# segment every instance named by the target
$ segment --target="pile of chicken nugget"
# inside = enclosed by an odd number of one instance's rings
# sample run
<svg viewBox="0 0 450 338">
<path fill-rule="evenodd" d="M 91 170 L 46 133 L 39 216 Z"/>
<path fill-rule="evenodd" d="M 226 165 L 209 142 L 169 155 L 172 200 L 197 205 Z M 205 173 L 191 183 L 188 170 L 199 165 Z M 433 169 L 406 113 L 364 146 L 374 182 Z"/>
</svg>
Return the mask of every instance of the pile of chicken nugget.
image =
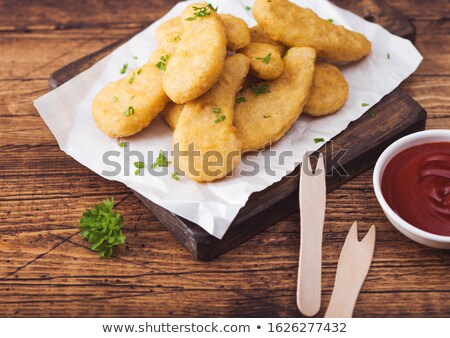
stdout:
<svg viewBox="0 0 450 338">
<path fill-rule="evenodd" d="M 250 29 L 241 18 L 226 14 L 218 14 L 217 9 L 210 4 L 202 3 L 188 6 L 181 16 L 162 23 L 156 31 L 158 46 L 146 64 L 129 72 L 126 77 L 109 84 L 98 93 L 93 102 L 93 116 L 98 128 L 111 137 L 126 137 L 136 134 L 149 125 L 156 116 L 162 113 L 167 123 L 173 130 L 173 145 L 181 152 L 194 152 L 196 156 L 181 156 L 178 160 L 179 170 L 186 176 L 198 182 L 210 182 L 227 176 L 240 162 L 242 153 L 260 150 L 277 141 L 285 134 L 302 113 L 317 117 L 335 113 L 344 105 L 348 97 L 348 84 L 342 73 L 333 63 L 347 63 L 362 59 L 371 52 L 371 42 L 361 34 L 346 29 L 316 15 L 312 10 L 300 7 L 286 0 L 256 0 L 252 12 L 258 25 Z"/>
</svg>

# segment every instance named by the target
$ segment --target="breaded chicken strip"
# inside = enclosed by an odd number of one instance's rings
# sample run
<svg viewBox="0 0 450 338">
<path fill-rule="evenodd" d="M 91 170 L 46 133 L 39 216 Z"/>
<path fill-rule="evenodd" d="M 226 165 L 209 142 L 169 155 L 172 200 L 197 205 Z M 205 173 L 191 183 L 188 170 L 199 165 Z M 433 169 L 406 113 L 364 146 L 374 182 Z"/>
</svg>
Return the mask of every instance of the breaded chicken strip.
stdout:
<svg viewBox="0 0 450 338">
<path fill-rule="evenodd" d="M 282 74 L 283 70 L 283 64 L 281 56 L 277 47 L 273 45 L 265 43 L 256 43 L 252 42 L 242 49 L 238 51 L 249 57 L 250 61 L 250 67 L 251 73 L 260 79 L 265 80 L 272 80 L 278 78 Z"/>
<path fill-rule="evenodd" d="M 163 88 L 172 101 L 178 103 L 185 103 L 194 99 L 202 95 L 210 89 L 217 81 L 223 69 L 226 52 L 227 41 L 224 26 L 220 18 L 213 7 L 204 3 L 189 6 L 182 14 L 183 24 L 183 35 L 167 67 L 163 81 Z"/>
<path fill-rule="evenodd" d="M 242 54 L 236 54 L 226 58 L 223 72 L 215 86 L 201 97 L 185 104 L 181 112 L 173 137 L 174 148 L 184 152 L 191 151 L 192 156 L 174 156 L 174 165 L 183 171 L 187 177 L 199 182 L 207 182 L 219 179 L 227 175 L 240 162 L 242 142 L 236 137 L 233 123 L 236 94 L 240 89 L 249 69 L 249 59 Z M 199 152 L 196 157 L 192 151 Z"/>
<path fill-rule="evenodd" d="M 339 110 L 345 103 L 348 98 L 348 84 L 345 78 L 339 69 L 333 65 L 325 62 L 317 62 L 315 68 L 313 82 L 309 98 L 304 108 L 304 113 L 313 116 L 322 116 L 331 114 Z"/>
<path fill-rule="evenodd" d="M 235 51 L 239 49 L 243 48 L 250 43 L 250 32 L 248 27 L 245 21 L 240 18 L 234 16 L 229 14 L 221 14 L 220 16 L 225 27 L 226 34 L 227 38 L 227 49 L 230 51 Z"/>
<path fill-rule="evenodd" d="M 312 83 L 316 56 L 314 49 L 307 47 L 296 47 L 290 49 L 287 55 L 283 58 L 284 66 L 284 72 L 278 79 L 259 84 L 245 90 L 239 94 L 237 100 L 242 102 L 236 105 L 234 124 L 236 128 L 237 135 L 245 147 L 243 152 L 262 149 L 269 144 L 278 140 L 285 134 L 300 115 L 307 101 Z"/>
<path fill-rule="evenodd" d="M 158 62 L 167 55 L 165 51 L 159 49 L 152 53 L 147 64 L 132 71 L 125 77 L 104 87 L 97 95 L 94 99 L 92 106 L 93 117 L 98 128 L 103 131 L 106 135 L 113 137 L 124 137 L 133 135 L 149 125 L 152 120 L 162 111 L 169 100 L 163 89 L 163 77 L 164 71 L 157 67 Z"/>
<path fill-rule="evenodd" d="M 363 35 L 359 33 L 347 30 L 343 26 L 339 26 L 321 18 L 311 10 L 300 7 L 286 0 L 256 0 L 253 7 L 253 15 L 258 23 L 267 34 L 272 38 L 290 47 L 311 47 L 315 49 L 318 56 L 330 60 L 342 62 L 356 61 L 368 55 L 371 51 L 371 42 Z"/>
</svg>

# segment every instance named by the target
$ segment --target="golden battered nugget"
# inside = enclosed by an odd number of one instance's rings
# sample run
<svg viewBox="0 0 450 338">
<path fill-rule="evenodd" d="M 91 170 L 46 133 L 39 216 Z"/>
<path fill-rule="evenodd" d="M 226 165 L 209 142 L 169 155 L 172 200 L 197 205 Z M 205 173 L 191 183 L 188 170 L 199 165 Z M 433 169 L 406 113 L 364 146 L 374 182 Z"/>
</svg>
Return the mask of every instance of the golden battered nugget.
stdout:
<svg viewBox="0 0 450 338">
<path fill-rule="evenodd" d="M 155 65 L 166 55 L 166 51 L 160 50 L 156 50 L 151 56 L 147 64 L 132 71 L 130 71 L 126 77 L 119 80 L 108 85 L 101 90 L 94 99 L 92 106 L 93 117 L 98 128 L 103 131 L 106 135 L 113 137 L 124 137 L 132 135 L 140 131 L 151 123 L 157 114 L 162 111 L 169 100 L 163 89 L 163 76 L 164 72 Z"/>
<path fill-rule="evenodd" d="M 256 0 L 253 7 L 253 15 L 258 23 L 262 28 L 271 38 L 281 42 L 290 47 L 311 47 L 315 49 L 318 56 L 330 60 L 342 62 L 356 61 L 368 55 L 371 51 L 371 42 L 363 35 L 359 33 L 347 30 L 343 26 L 339 26 L 321 18 L 316 14 L 312 10 L 300 7 L 286 0 Z"/>
<path fill-rule="evenodd" d="M 167 53 L 172 54 L 174 53 L 177 47 L 179 42 L 181 41 L 181 37 L 183 33 L 183 25 L 181 21 L 181 17 L 176 17 L 164 22 L 157 28 L 155 33 L 158 44 L 158 48 L 164 49 Z"/>
<path fill-rule="evenodd" d="M 281 56 L 276 46 L 270 44 L 262 43 L 256 43 L 252 42 L 244 48 L 238 51 L 250 58 L 250 67 L 251 73 L 260 79 L 267 80 L 272 80 L 278 78 L 282 74 L 283 70 L 283 64 Z"/>
<path fill-rule="evenodd" d="M 179 156 L 179 168 L 190 178 L 199 182 L 206 182 L 219 179 L 227 175 L 240 162 L 242 142 L 236 137 L 233 123 L 236 94 L 240 89 L 249 69 L 249 60 L 244 54 L 235 54 L 226 58 L 224 70 L 215 86 L 203 96 L 184 105 L 174 132 L 174 148 L 176 149 L 178 143 L 180 151 L 189 151 L 189 145 L 193 143 L 193 150 L 198 151 L 200 156 L 191 157 L 185 156 Z M 174 164 L 177 168 L 177 157 L 175 156 Z M 215 163 L 210 165 L 207 161 Z"/>
<path fill-rule="evenodd" d="M 345 78 L 339 69 L 333 65 L 325 62 L 317 62 L 315 68 L 313 82 L 309 98 L 304 108 L 304 113 L 313 116 L 322 116 L 331 114 L 339 110 L 345 103 L 348 98 L 348 84 Z"/>
<path fill-rule="evenodd" d="M 257 25 L 251 28 L 250 27 L 251 42 L 260 43 L 264 43 L 272 45 L 276 47 L 281 55 L 283 55 L 286 49 L 286 47 L 280 43 L 274 40 L 267 35 L 260 26 Z"/>
<path fill-rule="evenodd" d="M 269 144 L 278 140 L 285 134 L 300 115 L 307 101 L 312 83 L 316 56 L 314 49 L 307 47 L 295 47 L 290 49 L 288 54 L 283 58 L 284 66 L 284 72 L 278 79 L 257 84 L 239 94 L 235 108 L 235 122 L 237 136 L 243 142 L 243 152 L 262 149 Z"/>
<path fill-rule="evenodd" d="M 179 104 L 188 102 L 200 96 L 209 90 L 217 81 L 223 69 L 226 52 L 227 41 L 224 26 L 220 18 L 213 7 L 204 3 L 189 6 L 182 14 L 184 33 L 167 67 L 163 81 L 163 88 L 172 101 Z"/>
<path fill-rule="evenodd" d="M 227 14 L 221 14 L 220 16 L 225 27 L 227 39 L 227 49 L 230 51 L 235 51 L 242 48 L 246 47 L 250 42 L 250 32 L 248 27 L 245 21 L 240 18 Z"/>
<path fill-rule="evenodd" d="M 184 105 L 180 104 L 177 104 L 173 102 L 169 102 L 166 106 L 162 113 L 165 120 L 168 125 L 171 129 L 175 129 L 176 126 L 180 115 Z"/>
</svg>

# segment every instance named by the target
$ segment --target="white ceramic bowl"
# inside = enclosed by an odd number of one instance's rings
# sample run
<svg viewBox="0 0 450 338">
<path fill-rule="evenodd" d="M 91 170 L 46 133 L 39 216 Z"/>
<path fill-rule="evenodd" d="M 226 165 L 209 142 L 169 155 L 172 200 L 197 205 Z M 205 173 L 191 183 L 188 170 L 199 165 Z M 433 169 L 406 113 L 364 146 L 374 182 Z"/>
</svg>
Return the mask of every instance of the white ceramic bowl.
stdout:
<svg viewBox="0 0 450 338">
<path fill-rule="evenodd" d="M 450 249 L 450 236 L 439 235 L 427 232 L 416 227 L 402 219 L 398 214 L 393 211 L 386 201 L 381 191 L 381 180 L 385 167 L 394 156 L 400 152 L 410 147 L 426 143 L 441 142 L 450 142 L 450 130 L 427 130 L 408 135 L 398 140 L 389 146 L 381 155 L 376 163 L 373 175 L 373 183 L 375 194 L 386 216 L 396 229 L 409 238 L 419 243 L 430 247 L 444 249 Z"/>
</svg>

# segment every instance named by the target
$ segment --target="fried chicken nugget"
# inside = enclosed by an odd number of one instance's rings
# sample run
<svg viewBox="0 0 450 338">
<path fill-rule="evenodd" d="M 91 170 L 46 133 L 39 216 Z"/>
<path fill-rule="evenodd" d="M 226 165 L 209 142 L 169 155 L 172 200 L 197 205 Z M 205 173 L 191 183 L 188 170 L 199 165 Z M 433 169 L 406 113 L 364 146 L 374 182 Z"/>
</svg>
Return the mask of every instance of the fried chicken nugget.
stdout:
<svg viewBox="0 0 450 338">
<path fill-rule="evenodd" d="M 221 14 L 220 16 L 225 27 L 227 39 L 227 49 L 230 51 L 235 51 L 242 48 L 246 47 L 250 42 L 250 32 L 248 27 L 245 21 L 240 18 L 234 16 L 229 14 Z"/>
<path fill-rule="evenodd" d="M 180 17 L 176 17 L 164 22 L 157 28 L 155 33 L 158 44 L 158 48 L 164 49 L 169 54 L 173 54 L 177 47 L 183 33 L 183 25 Z"/>
<path fill-rule="evenodd" d="M 166 106 L 162 113 L 165 120 L 167 124 L 171 129 L 175 129 L 176 126 L 179 119 L 179 117 L 184 106 L 183 104 L 177 104 L 173 102 L 169 102 Z"/>
<path fill-rule="evenodd" d="M 347 81 L 339 69 L 333 65 L 325 62 L 318 62 L 315 67 L 314 76 L 309 98 L 304 108 L 305 113 L 312 116 L 322 116 L 331 114 L 339 110 L 344 105 L 348 98 L 348 92 L 349 90 Z"/>
<path fill-rule="evenodd" d="M 250 58 L 250 67 L 251 73 L 260 79 L 267 80 L 272 80 L 278 78 L 282 74 L 283 70 L 283 64 L 281 56 L 277 47 L 273 45 L 265 43 L 254 43 L 252 42 L 244 48 L 238 51 Z"/>
<path fill-rule="evenodd" d="M 140 131 L 151 123 L 158 113 L 162 111 L 169 100 L 163 89 L 163 76 L 164 72 L 154 66 L 162 56 L 166 55 L 166 51 L 159 49 L 152 53 L 147 64 L 132 71 L 124 78 L 109 84 L 100 91 L 93 100 L 92 109 L 93 117 L 98 128 L 111 137 L 124 137 L 132 135 Z"/>
<path fill-rule="evenodd" d="M 251 28 L 250 27 L 251 42 L 260 43 L 264 43 L 269 44 L 275 46 L 278 50 L 280 55 L 283 55 L 286 49 L 286 47 L 280 43 L 274 40 L 267 35 L 260 26 L 257 25 Z"/>
<path fill-rule="evenodd" d="M 316 56 L 315 50 L 308 47 L 293 47 L 283 59 L 284 65 L 284 72 L 278 79 L 257 85 L 243 91 L 237 98 L 242 97 L 246 100 L 236 105 L 234 123 L 236 127 L 236 133 L 243 145 L 243 152 L 262 149 L 270 143 L 279 140 L 289 129 L 299 116 L 308 98 L 312 83 Z"/>
<path fill-rule="evenodd" d="M 209 90 L 217 81 L 223 69 L 226 52 L 227 41 L 224 26 L 219 16 L 211 6 L 203 3 L 190 6 L 182 14 L 184 33 L 167 67 L 163 81 L 163 88 L 172 101 L 176 103 L 185 103 L 194 99 L 200 96 Z M 198 13 L 207 13 L 202 16 Z"/>
<path fill-rule="evenodd" d="M 253 7 L 253 15 L 258 23 L 270 37 L 290 47 L 301 47 L 305 46 L 314 48 L 319 56 L 326 59 L 335 61 L 344 62 L 356 61 L 368 55 L 371 51 L 371 42 L 363 35 L 359 33 L 347 30 L 343 26 L 339 26 L 321 18 L 311 10 L 300 7 L 286 0 L 256 0 Z"/>
<path fill-rule="evenodd" d="M 225 27 L 225 31 L 227 39 L 227 50 L 231 51 L 235 51 L 244 47 L 250 43 L 250 32 L 248 27 L 244 20 L 229 14 L 221 14 L 220 17 Z M 183 32 L 183 25 L 181 17 L 181 16 L 173 18 L 161 24 L 156 31 L 156 38 L 160 46 L 168 51 L 173 53 L 181 39 Z"/>
<path fill-rule="evenodd" d="M 175 150 L 179 144 L 179 151 L 198 151 L 200 156 L 179 156 L 179 168 L 185 172 L 186 176 L 198 182 L 207 182 L 219 179 L 227 175 L 240 161 L 242 142 L 236 137 L 233 123 L 235 99 L 249 70 L 249 60 L 244 54 L 235 54 L 226 58 L 224 70 L 215 86 L 203 96 L 184 105 L 174 132 L 173 140 Z M 193 144 L 193 149 L 188 145 Z"/>
</svg>

